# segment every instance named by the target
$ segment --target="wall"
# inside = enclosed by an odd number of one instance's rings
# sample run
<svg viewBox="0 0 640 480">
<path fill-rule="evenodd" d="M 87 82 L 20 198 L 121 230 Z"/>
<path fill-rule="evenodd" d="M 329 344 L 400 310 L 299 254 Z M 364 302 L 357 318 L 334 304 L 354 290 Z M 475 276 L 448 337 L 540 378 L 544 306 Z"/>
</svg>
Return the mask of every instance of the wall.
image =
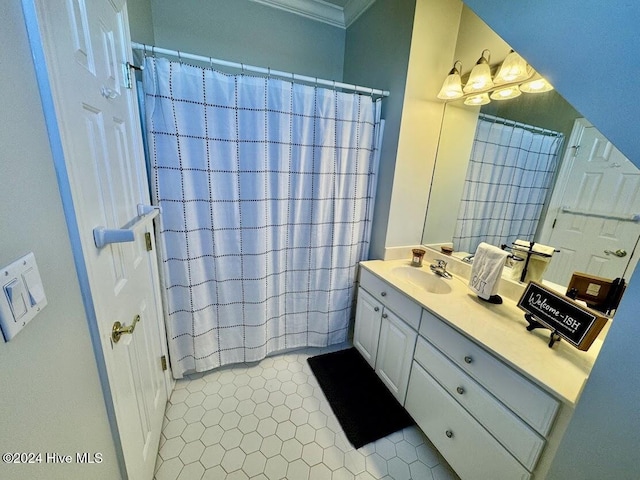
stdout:
<svg viewBox="0 0 640 480">
<path fill-rule="evenodd" d="M 0 452 L 54 452 L 76 456 L 75 452 L 102 452 L 105 461 L 99 465 L 46 465 L 44 456 L 42 465 L 7 465 L 0 462 L 0 477 L 14 480 L 40 478 L 89 478 L 110 480 L 120 478 L 112 439 L 74 266 L 31 58 L 20 0 L 4 0 L 0 5 L 0 65 L 4 65 L 0 79 L 0 144 L 2 148 L 0 202 L 0 265 L 4 266 L 30 251 L 34 251 L 49 304 L 10 342 L 0 344 Z"/>
<path fill-rule="evenodd" d="M 624 153 L 632 161 L 640 168 L 640 148 L 635 127 L 640 117 L 640 103 L 630 100 L 635 94 L 640 68 L 632 52 L 640 51 L 640 38 L 637 34 L 640 4 L 628 1 L 602 2 L 586 2 L 578 0 L 526 2 L 511 2 L 507 0 L 465 0 L 468 5 L 555 85 L 557 90 Z M 640 416 L 637 411 L 640 394 L 640 358 L 637 354 L 640 329 L 637 313 L 640 308 L 640 270 L 636 269 L 628 286 L 603 347 L 548 475 L 548 479 L 636 479 L 640 470 L 640 460 L 637 453 L 640 442 Z M 615 94 L 608 94 L 607 84 L 615 78 Z"/>
<path fill-rule="evenodd" d="M 495 101 L 482 107 L 481 111 L 483 113 L 513 120 L 563 133 L 567 142 L 571 134 L 575 120 L 583 116 L 567 102 L 562 97 L 557 91 L 553 90 L 548 92 L 535 94 L 523 94 L 516 98 L 501 102 Z"/>
<path fill-rule="evenodd" d="M 380 163 L 370 251 L 370 258 L 383 258 L 384 253 L 399 135 L 404 100 L 412 30 L 415 8 L 415 0 L 398 2 L 394 0 L 378 0 L 347 29 L 345 42 L 344 81 L 389 90 L 391 95 L 383 100 L 383 117 L 385 121 L 385 128 Z"/>
<path fill-rule="evenodd" d="M 152 13 L 151 0 L 127 0 L 127 8 L 129 20 L 131 41 L 150 45 L 154 45 L 155 41 L 153 30 L 153 18 Z"/>
<path fill-rule="evenodd" d="M 460 202 L 462 198 L 468 163 L 470 157 L 478 119 L 478 108 L 461 108 L 448 104 L 443 119 L 437 154 L 437 164 L 434 171 L 425 220 L 422 243 L 427 244 L 451 243 L 455 230 Z"/>
<path fill-rule="evenodd" d="M 417 0 L 407 81 L 394 177 L 386 241 L 386 247 L 393 247 L 419 244 L 422 238 L 423 224 L 437 149 L 444 104 L 436 98 L 443 79 L 432 72 L 447 72 L 451 68 L 462 8 L 462 2 L 447 0 Z"/>
<path fill-rule="evenodd" d="M 253 2 L 246 0 L 151 0 L 155 42 L 157 46 L 249 64 L 338 81 L 342 80 L 344 52 L 345 30 Z"/>
<path fill-rule="evenodd" d="M 433 102 L 440 87 L 431 72 L 450 70 L 462 2 L 447 0 L 417 0 L 413 14 L 413 2 L 396 2 L 389 0 L 378 0 L 347 31 L 345 62 L 345 81 L 371 84 L 391 91 L 391 96 L 384 100 L 383 116 L 386 120 L 372 234 L 370 258 L 384 258 L 385 248 L 417 244 L 420 242 L 443 108 L 442 102 Z"/>
</svg>

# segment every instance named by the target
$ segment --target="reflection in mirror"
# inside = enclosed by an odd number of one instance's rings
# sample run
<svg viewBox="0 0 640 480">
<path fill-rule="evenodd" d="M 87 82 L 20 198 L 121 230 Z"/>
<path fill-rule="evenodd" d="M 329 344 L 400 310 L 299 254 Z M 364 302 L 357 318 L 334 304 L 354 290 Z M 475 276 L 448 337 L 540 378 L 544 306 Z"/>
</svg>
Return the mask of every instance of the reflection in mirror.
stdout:
<svg viewBox="0 0 640 480">
<path fill-rule="evenodd" d="M 478 119 L 471 153 L 468 162 L 465 181 L 452 243 L 457 251 L 474 252 L 481 242 L 497 245 L 509 245 L 516 240 L 532 240 L 556 170 L 559 152 L 563 143 L 562 133 L 507 119 L 481 113 Z"/>
<path fill-rule="evenodd" d="M 635 248 L 640 236 L 640 171 L 628 160 L 554 90 L 545 93 L 527 94 L 505 101 L 494 101 L 480 108 L 465 106 L 462 100 L 448 103 L 445 108 L 422 242 L 426 245 L 453 245 L 455 255 L 461 258 L 474 251 L 482 240 L 495 245 L 510 245 L 517 239 L 548 245 L 558 250 L 553 256 L 543 279 L 566 286 L 575 271 L 607 278 L 628 278 L 637 263 Z M 467 45 L 484 45 L 486 36 L 494 49 L 500 39 L 470 11 L 464 8 L 459 35 L 467 30 L 465 25 L 473 25 L 473 34 L 481 38 L 459 37 L 456 56 L 464 56 L 460 49 Z M 504 165 L 506 157 L 513 156 L 519 151 L 520 160 L 500 173 L 493 164 Z M 472 226 L 469 218 L 481 219 Z M 509 46 L 504 44 L 503 51 L 509 51 Z M 500 142 L 511 146 L 497 147 Z M 541 153 L 533 154 L 534 146 Z"/>
</svg>

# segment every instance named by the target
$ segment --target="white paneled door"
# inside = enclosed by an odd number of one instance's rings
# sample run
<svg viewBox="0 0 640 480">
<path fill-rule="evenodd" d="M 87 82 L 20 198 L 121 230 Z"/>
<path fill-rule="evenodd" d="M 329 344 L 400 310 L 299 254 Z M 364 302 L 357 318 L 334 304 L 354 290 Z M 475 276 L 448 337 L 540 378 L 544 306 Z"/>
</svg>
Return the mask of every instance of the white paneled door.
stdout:
<svg viewBox="0 0 640 480">
<path fill-rule="evenodd" d="M 546 229 L 547 235 L 541 235 L 542 242 L 553 246 L 561 251 L 555 254 L 544 277 L 561 285 L 567 285 L 574 271 L 583 272 L 611 279 L 623 277 L 628 280 L 638 260 L 635 248 L 640 236 L 640 224 L 637 219 L 640 215 L 640 170 L 591 125 L 583 119 L 578 119 L 575 124 L 559 178 L 550 210 L 555 213 L 553 225 Z"/>
<path fill-rule="evenodd" d="M 85 301 L 99 369 L 106 373 L 103 384 L 108 409 L 115 415 L 116 444 L 120 444 L 127 477 L 132 480 L 148 480 L 152 478 L 170 381 L 167 371 L 163 371 L 161 357 L 167 354 L 155 250 L 147 251 L 145 239 L 154 245 L 151 215 L 138 216 L 138 205 L 149 205 L 149 197 L 134 86 L 130 88 L 126 78 L 127 62 L 131 57 L 130 42 L 126 3 L 122 0 L 23 0 L 28 27 L 55 157 L 57 138 L 62 151 L 56 163 L 65 209 L 71 232 L 77 231 L 80 248 L 75 253 L 81 280 L 86 271 Z M 133 241 L 96 247 L 93 232 L 96 227 L 133 230 Z M 130 328 L 118 338 L 111 333 L 115 322 L 120 322 L 123 329 Z M 42 55 L 45 65 L 39 64 L 38 51 Z M 53 112 L 47 113 L 48 104 Z"/>
</svg>

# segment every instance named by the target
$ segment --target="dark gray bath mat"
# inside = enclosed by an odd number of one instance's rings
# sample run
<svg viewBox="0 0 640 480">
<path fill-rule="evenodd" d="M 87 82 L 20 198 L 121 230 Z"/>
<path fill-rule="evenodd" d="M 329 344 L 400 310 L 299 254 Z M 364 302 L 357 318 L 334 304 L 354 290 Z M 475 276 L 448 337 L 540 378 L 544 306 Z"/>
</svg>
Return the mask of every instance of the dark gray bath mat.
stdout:
<svg viewBox="0 0 640 480">
<path fill-rule="evenodd" d="M 307 360 L 332 409 L 350 442 L 356 449 L 415 423 L 407 412 L 386 387 L 366 361 L 354 347 L 309 358 Z"/>
</svg>

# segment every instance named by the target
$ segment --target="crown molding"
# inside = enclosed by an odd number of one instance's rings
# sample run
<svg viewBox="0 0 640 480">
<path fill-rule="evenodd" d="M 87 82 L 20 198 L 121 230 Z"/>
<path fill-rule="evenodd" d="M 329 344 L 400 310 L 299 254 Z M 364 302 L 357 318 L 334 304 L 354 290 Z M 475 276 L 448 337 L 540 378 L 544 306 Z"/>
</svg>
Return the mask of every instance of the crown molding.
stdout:
<svg viewBox="0 0 640 480">
<path fill-rule="evenodd" d="M 375 0 L 350 0 L 346 3 L 344 8 L 322 0 L 251 0 L 251 1 L 309 18 L 313 20 L 321 22 L 344 29 L 348 27 L 365 11 L 373 4 Z"/>
<path fill-rule="evenodd" d="M 262 4 L 302 16 L 334 26 L 341 28 L 345 28 L 345 21 L 344 12 L 342 8 L 333 4 L 319 0 L 251 0 L 251 1 Z"/>
<path fill-rule="evenodd" d="M 349 27 L 352 23 L 356 21 L 376 0 L 349 0 L 346 4 L 344 8 L 344 23 L 345 28 Z"/>
</svg>

